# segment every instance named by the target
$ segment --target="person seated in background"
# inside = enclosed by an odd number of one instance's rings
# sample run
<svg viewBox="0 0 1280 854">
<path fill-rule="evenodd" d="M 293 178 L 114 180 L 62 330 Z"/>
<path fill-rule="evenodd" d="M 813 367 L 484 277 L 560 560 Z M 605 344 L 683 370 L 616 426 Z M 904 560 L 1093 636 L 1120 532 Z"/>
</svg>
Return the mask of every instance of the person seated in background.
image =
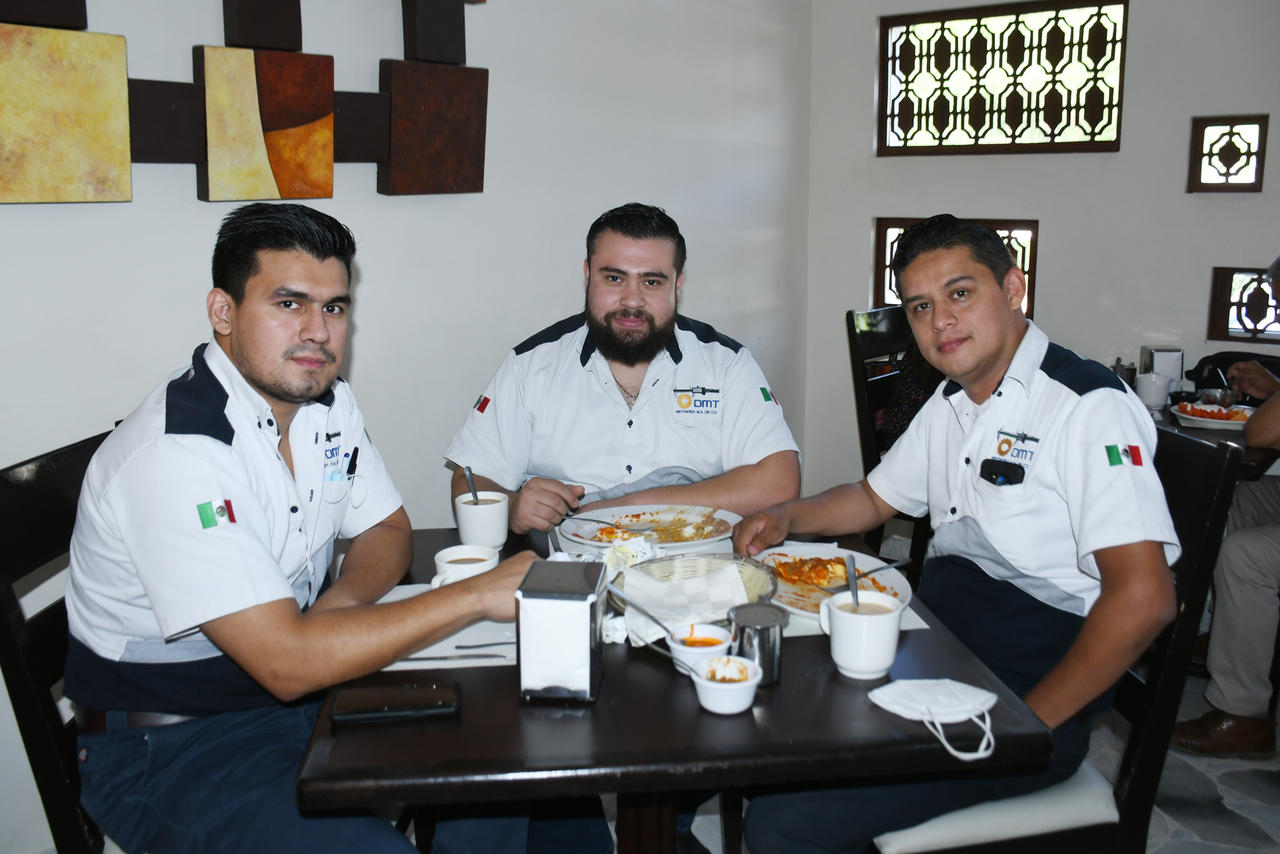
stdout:
<svg viewBox="0 0 1280 854">
<path fill-rule="evenodd" d="M 89 465 L 80 494 L 65 599 L 70 635 L 63 693 L 77 705 L 81 803 L 105 833 L 127 852 L 413 852 L 415 848 L 386 821 L 372 816 L 303 817 L 294 801 L 294 780 L 321 706 L 315 692 L 378 669 L 481 618 L 513 620 L 516 590 L 534 554 L 513 557 L 488 573 L 396 603 L 373 604 L 406 574 L 412 559 L 411 523 L 347 383 L 337 377 L 349 334 L 350 272 L 355 243 L 347 228 L 327 214 L 294 204 L 250 204 L 228 214 L 218 233 L 206 306 L 214 343 L 197 346 L 189 364 L 153 390 L 102 444 Z M 437 840 L 483 833 L 494 843 L 524 846 L 523 825 L 442 821 Z M 330 584 L 328 569 L 336 536 L 351 539 L 339 576 Z"/>
<path fill-rule="evenodd" d="M 1048 769 L 1037 773 L 809 791 L 768 791 L 752 795 L 743 826 L 752 852 L 864 851 L 876 836 L 976 803 L 1043 788 L 1071 776 L 1087 752 L 1093 714 L 1109 705 L 1114 684 L 1174 616 L 1175 598 L 1169 564 L 1181 551 L 1151 459 L 1156 440 L 1154 423 L 1134 394 L 1107 368 L 1053 344 L 1020 310 L 1026 283 L 997 232 L 985 226 L 940 214 L 906 231 L 891 262 L 903 306 L 920 351 L 946 378 L 866 480 L 773 507 L 740 522 L 733 535 L 735 552 L 754 555 L 794 533 L 836 535 L 873 529 L 900 511 L 918 517 L 928 511 L 935 531 L 916 596 L 1053 730 L 1054 750 Z"/>
<path fill-rule="evenodd" d="M 719 507 L 745 514 L 800 494 L 799 451 L 766 378 L 747 349 L 706 324 L 679 314 L 686 255 L 685 241 L 675 221 L 660 208 L 633 202 L 603 213 L 588 230 L 584 265 L 585 310 L 535 333 L 509 353 L 446 450 L 445 457 L 455 468 L 451 486 L 453 498 L 468 490 L 461 468 L 470 466 L 481 488 L 505 490 L 511 497 L 509 525 L 515 533 L 551 530 L 571 511 L 628 504 L 675 503 Z"/>
<path fill-rule="evenodd" d="M 1280 616 L 1280 476 L 1238 483 L 1214 571 L 1214 602 L 1206 665 L 1210 677 L 1204 696 L 1212 708 L 1201 716 L 1176 724 L 1171 742 L 1174 748 L 1198 755 L 1252 759 L 1269 757 L 1275 754 L 1276 722 L 1267 715 L 1273 687 L 1269 679 Z M 1255 361 L 1232 364 L 1227 376 L 1237 391 L 1265 400 L 1244 425 L 1244 435 L 1249 446 L 1280 448 L 1280 380 Z M 1280 280 L 1280 257 L 1269 268 L 1270 281 Z"/>
</svg>

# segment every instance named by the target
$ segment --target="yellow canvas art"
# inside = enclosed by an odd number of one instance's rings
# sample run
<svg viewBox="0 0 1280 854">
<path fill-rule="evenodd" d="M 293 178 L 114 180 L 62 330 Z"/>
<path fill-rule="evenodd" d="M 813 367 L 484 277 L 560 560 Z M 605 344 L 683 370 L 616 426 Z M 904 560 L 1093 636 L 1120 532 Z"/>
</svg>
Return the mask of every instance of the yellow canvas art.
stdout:
<svg viewBox="0 0 1280 854">
<path fill-rule="evenodd" d="M 0 129 L 0 202 L 84 202 L 129 201 L 131 197 L 130 141 L 125 37 L 121 36 L 0 24 Z"/>
</svg>

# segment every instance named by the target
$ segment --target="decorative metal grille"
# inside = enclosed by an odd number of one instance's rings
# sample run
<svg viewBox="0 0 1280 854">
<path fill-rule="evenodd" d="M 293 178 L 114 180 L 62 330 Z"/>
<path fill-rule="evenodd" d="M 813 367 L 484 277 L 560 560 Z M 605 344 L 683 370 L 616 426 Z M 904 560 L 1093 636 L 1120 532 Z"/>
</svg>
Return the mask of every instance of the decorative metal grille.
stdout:
<svg viewBox="0 0 1280 854">
<path fill-rule="evenodd" d="M 1269 280 L 1266 270 L 1253 268 L 1231 268 L 1213 267 L 1207 339 L 1214 340 L 1280 344 L 1280 324 L 1275 283 Z"/>
<path fill-rule="evenodd" d="M 1120 121 L 1128 0 L 1108 4 L 1026 3 L 881 18 L 879 155 L 1097 151 L 1114 151 L 1120 148 Z"/>
<path fill-rule="evenodd" d="M 1268 115 L 1196 117 L 1192 122 L 1187 192 L 1261 192 L 1268 120 Z"/>
<path fill-rule="evenodd" d="M 1025 273 L 1027 285 L 1022 308 L 1027 317 L 1032 317 L 1034 308 L 1035 274 L 1038 231 L 1038 220 L 973 220 L 995 229 L 1008 246 L 1015 265 Z M 878 308 L 901 304 L 893 285 L 893 275 L 890 265 L 899 240 L 905 230 L 923 218 L 876 218 L 876 250 L 873 307 Z"/>
</svg>

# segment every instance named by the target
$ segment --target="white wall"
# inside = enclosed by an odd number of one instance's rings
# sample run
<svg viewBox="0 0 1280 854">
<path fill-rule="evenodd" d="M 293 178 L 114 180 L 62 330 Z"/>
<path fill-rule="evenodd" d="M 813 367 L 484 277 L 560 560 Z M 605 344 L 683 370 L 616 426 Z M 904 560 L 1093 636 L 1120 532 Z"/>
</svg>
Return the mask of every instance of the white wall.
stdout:
<svg viewBox="0 0 1280 854">
<path fill-rule="evenodd" d="M 1191 116 L 1266 113 L 1280 123 L 1280 54 L 1274 42 L 1280 31 L 1280 4 L 1272 0 L 1131 0 L 1121 152 L 1100 154 L 875 158 L 874 153 L 874 87 L 879 15 L 971 5 L 971 0 L 931 0 L 908 7 L 898 0 L 814 0 L 807 364 L 834 367 L 805 373 L 805 491 L 814 491 L 860 476 L 842 312 L 869 307 L 873 224 L 876 216 L 921 216 L 946 211 L 962 216 L 1040 220 L 1036 320 L 1056 342 L 1108 364 L 1118 355 L 1135 362 L 1141 344 L 1181 345 L 1189 368 L 1202 355 L 1219 350 L 1252 349 L 1279 355 L 1280 350 L 1205 341 L 1210 270 L 1213 266 L 1267 266 L 1280 252 L 1280 149 L 1273 129 L 1264 191 L 1259 194 L 1185 194 Z"/>
<path fill-rule="evenodd" d="M 588 225 L 602 210 L 633 199 L 663 205 L 679 221 L 689 243 L 684 311 L 743 341 L 756 353 L 802 436 L 804 353 L 786 345 L 803 337 L 806 274 L 810 23 L 807 4 L 776 0 L 631 0 L 498 2 L 466 7 L 468 64 L 490 69 L 485 192 L 473 195 L 389 197 L 376 194 L 373 164 L 337 164 L 333 199 L 313 203 L 348 223 L 359 241 L 354 340 L 348 375 L 417 525 L 450 524 L 442 450 L 507 349 L 544 325 L 581 309 L 583 241 Z M 134 164 L 131 204 L 0 206 L 0 242 L 9 321 L 0 343 L 4 381 L 2 466 L 110 427 L 210 335 L 202 309 L 217 222 L 234 206 L 197 202 L 194 166 Z M 223 43 L 219 0 L 173 4 L 144 0 L 88 3 L 90 31 L 126 34 L 130 77 L 190 82 L 192 45 Z M 337 90 L 377 91 L 379 58 L 402 58 L 400 3 L 303 0 L 303 48 L 334 57 Z M 49 845 L 41 814 L 25 775 L 8 769 L 0 783 L 0 850 L 22 854 Z M 25 768 L 7 709 L 0 716 L 0 769 Z"/>
</svg>

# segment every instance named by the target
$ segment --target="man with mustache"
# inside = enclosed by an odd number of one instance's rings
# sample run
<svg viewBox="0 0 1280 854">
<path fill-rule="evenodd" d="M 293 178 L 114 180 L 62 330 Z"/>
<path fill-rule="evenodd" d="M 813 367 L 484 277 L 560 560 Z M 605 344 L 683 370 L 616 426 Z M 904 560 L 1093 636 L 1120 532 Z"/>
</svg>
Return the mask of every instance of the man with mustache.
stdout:
<svg viewBox="0 0 1280 854">
<path fill-rule="evenodd" d="M 628 504 L 673 503 L 720 507 L 746 514 L 799 494 L 798 448 L 761 370 L 745 347 L 706 324 L 677 314 L 684 280 L 685 242 L 674 220 L 660 208 L 631 202 L 602 214 L 588 230 L 584 265 L 585 311 L 540 331 L 511 350 L 444 454 L 453 465 L 452 496 L 468 490 L 461 467 L 471 466 L 483 488 L 505 490 L 511 497 L 510 528 L 517 533 L 551 530 L 571 511 Z"/>
<path fill-rule="evenodd" d="M 412 559 L 411 523 L 347 384 L 337 376 L 349 333 L 350 272 L 355 240 L 338 220 L 299 204 L 251 204 L 227 215 L 217 236 L 207 308 L 215 340 L 196 349 L 190 364 L 156 388 L 103 443 L 85 473 L 71 546 L 66 598 L 70 635 L 63 693 L 77 704 L 82 804 L 104 832 L 126 851 L 412 852 L 415 848 L 385 820 L 371 816 L 302 817 L 296 808 L 293 781 L 320 708 L 320 692 L 335 684 L 370 673 L 481 618 L 514 619 L 514 594 L 533 556 L 529 551 L 481 575 L 398 603 L 373 604 L 403 577 Z M 481 821 L 443 822 L 437 839 L 469 835 Z M 328 572 L 336 536 L 351 539 L 339 576 Z"/>
<path fill-rule="evenodd" d="M 735 552 L 753 555 L 793 534 L 836 535 L 870 530 L 900 512 L 931 518 L 934 532 L 916 596 L 1055 732 L 1050 767 L 1037 773 L 802 791 L 761 792 L 751 797 L 743 833 L 752 852 L 864 852 L 879 835 L 965 806 L 1044 788 L 1072 775 L 1088 751 L 1091 717 L 1109 705 L 1116 682 L 1174 616 L 1176 603 L 1169 565 L 1181 550 L 1153 464 L 1156 428 L 1138 398 L 1108 369 L 1054 344 L 1021 311 L 1026 284 L 998 233 L 986 226 L 943 213 L 915 225 L 901 236 L 892 263 L 901 302 L 921 354 L 946 377 L 880 462 L 862 481 L 770 508 L 743 520 L 733 534 Z"/>
</svg>

